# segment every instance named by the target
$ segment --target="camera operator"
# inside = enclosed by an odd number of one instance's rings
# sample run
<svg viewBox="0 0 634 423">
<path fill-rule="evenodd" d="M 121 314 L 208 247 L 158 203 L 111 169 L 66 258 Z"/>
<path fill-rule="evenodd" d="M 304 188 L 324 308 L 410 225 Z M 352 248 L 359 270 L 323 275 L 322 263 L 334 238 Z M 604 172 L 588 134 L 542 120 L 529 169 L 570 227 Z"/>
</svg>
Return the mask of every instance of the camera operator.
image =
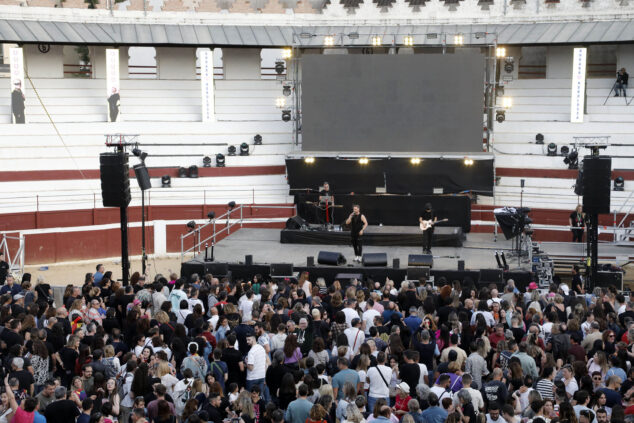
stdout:
<svg viewBox="0 0 634 423">
<path fill-rule="evenodd" d="M 617 73 L 617 77 L 615 85 L 615 97 L 619 96 L 622 91 L 622 97 L 626 97 L 626 90 L 628 82 L 629 76 L 625 68 L 621 68 Z"/>
</svg>

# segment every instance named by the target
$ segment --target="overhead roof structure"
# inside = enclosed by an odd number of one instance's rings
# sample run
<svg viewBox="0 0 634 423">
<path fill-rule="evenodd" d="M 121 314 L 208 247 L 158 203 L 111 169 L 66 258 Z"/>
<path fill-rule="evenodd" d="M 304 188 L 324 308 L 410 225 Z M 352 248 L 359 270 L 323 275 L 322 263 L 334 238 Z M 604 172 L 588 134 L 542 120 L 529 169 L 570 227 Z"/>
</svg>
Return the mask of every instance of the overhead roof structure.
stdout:
<svg viewBox="0 0 634 423">
<path fill-rule="evenodd" d="M 353 46 L 370 45 L 372 36 L 383 36 L 387 41 L 408 35 L 414 36 L 414 45 L 442 46 L 449 34 L 464 34 L 464 45 L 490 44 L 495 40 L 497 44 L 512 45 L 611 43 L 633 42 L 634 38 L 634 20 L 579 22 L 519 23 L 484 25 L 439 25 L 359 26 L 352 27 L 332 26 L 232 25 L 113 23 L 21 20 L 17 19 L 0 19 L 0 41 L 9 43 L 82 44 L 91 45 L 140 46 L 254 47 L 282 47 L 286 46 L 313 47 L 323 47 L 323 36 L 330 35 L 337 37 L 336 45 Z"/>
</svg>

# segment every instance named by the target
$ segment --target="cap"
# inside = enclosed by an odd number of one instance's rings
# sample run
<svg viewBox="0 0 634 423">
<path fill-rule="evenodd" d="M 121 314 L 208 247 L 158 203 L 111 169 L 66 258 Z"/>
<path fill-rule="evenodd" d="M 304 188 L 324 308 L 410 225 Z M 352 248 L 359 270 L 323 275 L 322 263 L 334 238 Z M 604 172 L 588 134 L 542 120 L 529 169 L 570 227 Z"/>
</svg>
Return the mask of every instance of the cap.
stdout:
<svg viewBox="0 0 634 423">
<path fill-rule="evenodd" d="M 13 296 L 13 300 L 17 301 L 18 300 L 24 298 L 24 295 L 23 295 L 19 293 L 20 294 L 17 294 Z"/>
<path fill-rule="evenodd" d="M 537 283 L 533 282 L 530 282 L 528 286 L 528 288 L 533 290 L 538 289 L 538 287 Z"/>
<path fill-rule="evenodd" d="M 398 384 L 397 383 L 396 388 L 399 389 L 409 395 L 410 389 L 409 385 L 405 382 L 402 382 Z"/>
</svg>

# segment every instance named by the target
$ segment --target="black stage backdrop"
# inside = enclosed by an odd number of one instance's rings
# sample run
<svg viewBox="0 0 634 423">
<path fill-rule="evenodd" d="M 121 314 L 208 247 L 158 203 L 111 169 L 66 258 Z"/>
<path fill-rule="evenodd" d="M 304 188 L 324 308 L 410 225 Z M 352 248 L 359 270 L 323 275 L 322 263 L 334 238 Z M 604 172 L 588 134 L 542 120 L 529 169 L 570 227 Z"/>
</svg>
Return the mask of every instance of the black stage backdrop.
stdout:
<svg viewBox="0 0 634 423">
<path fill-rule="evenodd" d="M 439 224 L 439 226 L 460 226 L 465 234 L 470 232 L 471 212 L 471 205 L 470 198 L 466 195 L 354 195 L 336 194 L 335 203 L 344 207 L 334 209 L 334 224 L 342 224 L 351 211 L 353 204 L 359 204 L 370 225 L 418 226 L 418 220 L 426 202 L 431 203 L 438 219 L 448 218 L 448 222 Z M 316 208 L 311 203 L 318 201 L 318 194 L 295 193 L 298 214 L 310 223 L 318 223 Z"/>
<path fill-rule="evenodd" d="M 306 55 L 301 58 L 302 70 L 302 145 L 304 151 L 335 151 L 412 152 L 416 151 L 439 152 L 481 152 L 485 57 L 478 48 L 465 48 L 454 54 L 378 55 Z"/>
<path fill-rule="evenodd" d="M 443 193 L 457 193 L 465 191 L 471 191 L 484 195 L 492 195 L 494 179 L 494 166 L 493 159 L 474 160 L 473 166 L 465 166 L 462 159 L 425 158 L 419 165 L 412 165 L 408 158 L 396 158 L 371 160 L 367 166 L 360 165 L 357 160 L 318 157 L 313 164 L 306 164 L 303 159 L 287 159 L 286 163 L 289 186 L 292 190 L 307 189 L 317 189 L 324 181 L 328 181 L 334 194 L 375 194 L 377 187 L 384 187 L 389 194 L 432 194 L 434 188 L 443 188 Z"/>
</svg>

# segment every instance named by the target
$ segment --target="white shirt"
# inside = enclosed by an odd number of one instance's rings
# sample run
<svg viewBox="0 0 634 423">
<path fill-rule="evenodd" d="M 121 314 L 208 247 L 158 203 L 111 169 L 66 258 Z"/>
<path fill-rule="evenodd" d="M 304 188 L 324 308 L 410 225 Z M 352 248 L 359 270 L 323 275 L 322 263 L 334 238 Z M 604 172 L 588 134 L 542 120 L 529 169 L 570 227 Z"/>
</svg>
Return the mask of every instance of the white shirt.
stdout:
<svg viewBox="0 0 634 423">
<path fill-rule="evenodd" d="M 430 388 L 430 391 L 435 393 L 437 396 L 440 402 L 445 398 L 451 398 L 453 401 L 453 394 L 450 390 L 446 390 L 439 386 L 435 385 Z"/>
<path fill-rule="evenodd" d="M 212 329 L 212 332 L 215 332 L 217 323 L 219 319 L 219 315 L 213 315 L 208 321 Z"/>
<path fill-rule="evenodd" d="M 370 328 L 374 327 L 374 318 L 381 315 L 377 310 L 373 309 L 368 309 L 370 310 L 367 310 L 363 313 L 362 318 L 365 323 L 365 334 L 369 336 L 369 332 Z"/>
<path fill-rule="evenodd" d="M 344 331 L 344 333 L 347 337 L 348 341 L 348 346 L 350 347 L 353 356 L 357 354 L 361 345 L 365 340 L 365 336 L 364 332 L 360 329 L 355 327 L 356 328 L 349 328 Z"/>
<path fill-rule="evenodd" d="M 426 384 L 424 377 L 427 376 L 428 376 L 428 370 L 425 364 L 422 363 L 418 363 L 420 368 L 420 371 L 419 384 Z"/>
<path fill-rule="evenodd" d="M 251 380 L 264 379 L 266 371 L 266 353 L 263 347 L 256 343 L 250 349 L 247 355 L 247 365 L 253 365 L 253 370 L 250 370 L 247 366 L 247 380 Z"/>
<path fill-rule="evenodd" d="M 191 311 L 193 311 L 194 306 L 198 304 L 200 305 L 204 313 L 204 305 L 202 301 L 200 299 L 196 298 L 190 298 L 188 299 L 189 309 Z"/>
<path fill-rule="evenodd" d="M 177 323 L 184 324 L 184 322 L 187 316 L 192 313 L 189 309 L 180 309 L 176 311 L 175 314 L 177 317 Z"/>
<path fill-rule="evenodd" d="M 389 398 L 389 386 L 385 382 L 389 384 L 392 377 L 392 369 L 384 365 L 376 365 L 378 366 L 369 368 L 367 372 L 367 377 L 369 380 L 369 391 L 368 396 L 375 398 Z M 385 380 L 385 381 L 381 378 L 381 374 Z"/>
<path fill-rule="evenodd" d="M 477 411 L 484 409 L 484 403 L 483 398 L 481 392 L 472 388 L 462 388 L 468 391 L 471 396 L 473 408 Z M 460 404 L 460 400 L 456 394 L 453 399 L 454 406 L 458 406 Z"/>
<path fill-rule="evenodd" d="M 252 315 L 253 301 L 248 299 L 246 299 L 240 304 L 239 309 L 241 312 L 243 321 L 251 320 L 252 319 Z"/>
<path fill-rule="evenodd" d="M 352 326 L 351 323 L 354 318 L 359 318 L 359 315 L 356 310 L 353 309 L 349 307 L 346 307 L 342 310 L 346 317 L 346 324 L 349 329 Z"/>
<path fill-rule="evenodd" d="M 576 391 L 580 390 L 579 389 L 578 385 L 574 377 L 571 377 L 570 381 L 566 384 L 566 393 L 570 395 L 572 397 Z M 565 379 L 563 383 L 566 383 Z"/>
</svg>

